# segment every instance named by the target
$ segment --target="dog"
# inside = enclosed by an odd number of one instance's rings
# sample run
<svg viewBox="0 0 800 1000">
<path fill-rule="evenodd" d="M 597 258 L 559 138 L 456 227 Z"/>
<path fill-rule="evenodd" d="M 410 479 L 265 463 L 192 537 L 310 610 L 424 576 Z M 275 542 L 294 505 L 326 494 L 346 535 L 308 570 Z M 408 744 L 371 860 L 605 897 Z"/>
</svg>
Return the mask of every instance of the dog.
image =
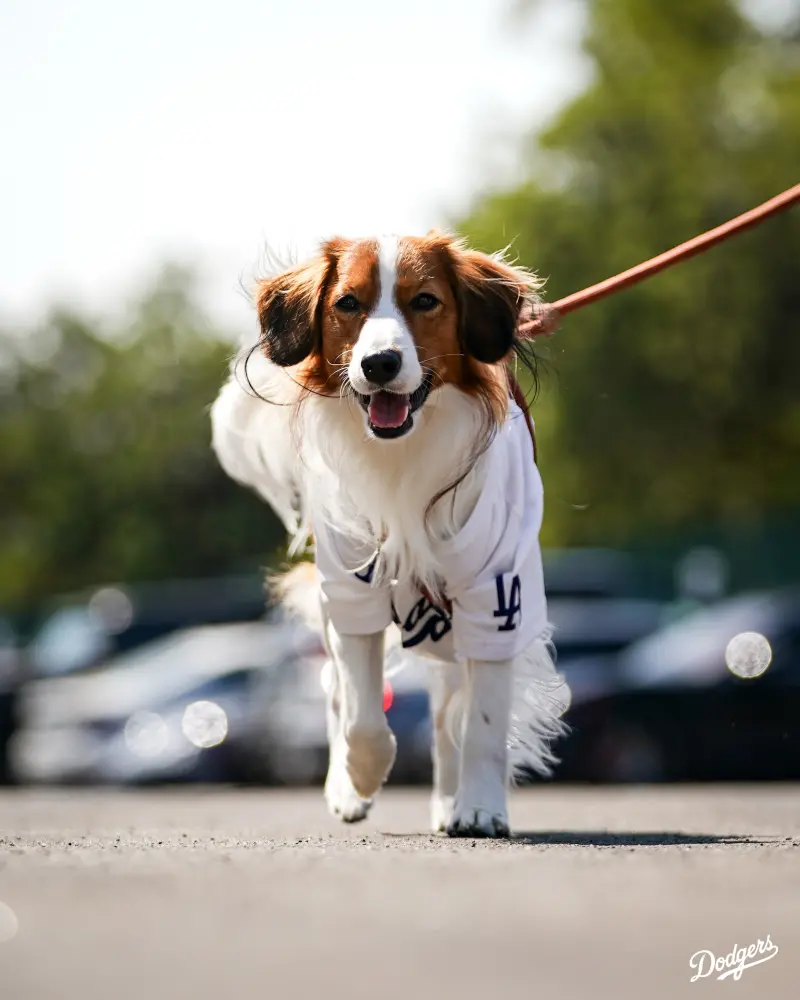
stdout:
<svg viewBox="0 0 800 1000">
<path fill-rule="evenodd" d="M 515 773 L 549 773 L 555 760 L 550 744 L 566 730 L 561 717 L 570 695 L 552 660 L 539 542 L 544 498 L 527 410 L 511 397 L 510 361 L 531 358 L 516 329 L 538 304 L 536 277 L 526 270 L 474 250 L 448 234 L 433 232 L 423 237 L 336 238 L 323 243 L 315 255 L 258 282 L 255 298 L 261 337 L 235 357 L 229 377 L 212 408 L 212 445 L 229 476 L 259 493 L 283 520 L 297 553 L 313 537 L 315 564 L 292 569 L 278 587 L 285 604 L 321 630 L 330 661 L 325 670 L 330 757 L 324 795 L 331 813 L 350 823 L 364 818 L 392 767 L 397 747 L 382 707 L 385 655 L 424 656 L 430 665 L 433 769 L 432 829 L 453 836 L 508 837 L 507 787 Z"/>
</svg>

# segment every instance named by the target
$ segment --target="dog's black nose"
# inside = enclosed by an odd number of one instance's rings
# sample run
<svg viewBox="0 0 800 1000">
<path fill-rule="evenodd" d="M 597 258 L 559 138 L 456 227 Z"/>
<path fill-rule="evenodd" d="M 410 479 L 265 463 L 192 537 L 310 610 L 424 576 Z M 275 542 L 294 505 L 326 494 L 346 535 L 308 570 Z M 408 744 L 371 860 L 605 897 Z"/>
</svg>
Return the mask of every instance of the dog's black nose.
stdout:
<svg viewBox="0 0 800 1000">
<path fill-rule="evenodd" d="M 366 356 L 361 360 L 361 366 L 365 377 L 374 384 L 384 385 L 391 381 L 399 372 L 402 365 L 402 357 L 399 351 L 391 349 Z"/>
</svg>

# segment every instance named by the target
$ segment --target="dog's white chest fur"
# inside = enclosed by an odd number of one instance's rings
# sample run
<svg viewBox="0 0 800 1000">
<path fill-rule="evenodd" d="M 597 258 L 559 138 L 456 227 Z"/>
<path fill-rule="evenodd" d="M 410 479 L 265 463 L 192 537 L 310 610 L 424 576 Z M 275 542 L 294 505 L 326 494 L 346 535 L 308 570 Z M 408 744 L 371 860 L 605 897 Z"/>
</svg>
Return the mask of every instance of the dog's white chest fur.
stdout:
<svg viewBox="0 0 800 1000">
<path fill-rule="evenodd" d="M 418 500 L 413 487 L 388 474 L 383 482 L 367 476 L 356 466 L 350 483 L 347 462 L 334 471 L 326 457 L 323 471 L 309 470 L 308 498 L 324 607 L 337 629 L 352 634 L 369 634 L 387 627 L 393 621 L 400 627 L 403 646 L 450 660 L 456 657 L 499 659 L 516 657 L 547 630 L 547 618 L 539 541 L 543 504 L 542 482 L 531 458 L 531 442 L 523 413 L 511 402 L 507 421 L 501 426 L 465 484 L 437 502 L 448 512 L 439 520 L 440 535 L 425 526 L 424 484 Z M 447 597 L 453 610 L 447 614 L 444 602 L 431 602 L 430 595 Z M 434 454 L 435 470 L 440 477 L 446 458 Z M 458 492 L 463 489 L 470 502 L 458 504 Z M 383 518 L 377 531 L 374 518 Z"/>
</svg>

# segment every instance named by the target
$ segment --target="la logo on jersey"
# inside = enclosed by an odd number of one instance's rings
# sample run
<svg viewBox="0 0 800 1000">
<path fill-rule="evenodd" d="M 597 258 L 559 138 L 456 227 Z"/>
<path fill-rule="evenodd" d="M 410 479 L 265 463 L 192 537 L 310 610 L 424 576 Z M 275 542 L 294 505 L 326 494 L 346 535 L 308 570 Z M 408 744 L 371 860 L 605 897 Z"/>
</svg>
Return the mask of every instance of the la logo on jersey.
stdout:
<svg viewBox="0 0 800 1000">
<path fill-rule="evenodd" d="M 521 619 L 521 582 L 518 575 L 504 574 L 498 574 L 495 579 L 497 592 L 497 609 L 493 613 L 495 618 L 505 619 L 498 627 L 498 631 L 512 631 L 516 629 L 518 623 Z M 508 587 L 506 581 L 510 581 Z"/>
</svg>

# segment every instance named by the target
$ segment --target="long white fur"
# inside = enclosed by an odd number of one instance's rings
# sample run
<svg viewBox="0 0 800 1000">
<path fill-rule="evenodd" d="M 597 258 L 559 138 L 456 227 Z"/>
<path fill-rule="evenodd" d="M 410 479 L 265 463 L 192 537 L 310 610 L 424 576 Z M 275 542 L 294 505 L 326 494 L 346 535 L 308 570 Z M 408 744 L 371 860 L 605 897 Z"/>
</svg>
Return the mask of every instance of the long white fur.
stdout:
<svg viewBox="0 0 800 1000">
<path fill-rule="evenodd" d="M 304 396 L 291 371 L 275 366 L 259 352 L 244 352 L 235 359 L 231 376 L 212 408 L 213 446 L 224 469 L 233 478 L 257 491 L 280 516 L 298 549 L 304 545 L 309 532 L 307 495 L 312 487 L 326 518 L 361 541 L 375 546 L 381 540 L 376 579 L 414 578 L 434 588 L 441 574 L 430 541 L 453 536 L 467 520 L 482 490 L 485 462 L 474 457 L 483 417 L 475 402 L 453 385 L 439 387 L 415 416 L 414 432 L 391 442 L 376 440 L 367 430 L 364 413 L 352 397 Z M 554 760 L 549 743 L 566 729 L 560 719 L 569 694 L 550 657 L 549 636 L 544 636 L 508 665 L 511 687 L 511 719 L 493 721 L 508 742 L 513 773 L 534 770 L 547 775 Z M 452 744 L 461 747 L 462 761 L 476 755 L 463 741 L 489 739 L 486 733 L 470 737 L 479 725 L 469 707 L 468 664 L 451 664 L 449 677 L 462 677 L 460 691 L 451 685 L 443 708 Z M 321 627 L 315 574 L 300 570 L 284 581 L 283 599 L 315 627 Z M 397 244 L 383 240 L 380 253 L 381 299 L 374 319 L 403 323 L 392 302 L 393 260 Z M 347 786 L 343 809 L 331 808 L 346 818 L 361 818 L 369 804 L 366 794 L 359 808 L 354 807 L 353 790 L 332 752 L 330 787 Z M 434 828 L 451 823 L 452 795 L 447 788 L 434 790 Z M 503 816 L 482 816 L 483 805 L 461 806 L 487 832 L 503 826 Z M 440 490 L 467 472 L 454 496 L 435 506 L 426 519 L 429 501 Z M 419 380 L 417 357 L 404 354 L 405 377 Z M 367 322 L 364 348 L 370 348 L 377 328 Z M 362 725 L 356 716 L 336 723 L 342 727 Z M 491 684 L 491 672 L 481 672 L 482 685 Z M 410 336 L 407 330 L 395 330 L 393 336 Z M 497 682 L 502 684 L 503 670 L 498 663 Z M 329 646 L 339 640 L 328 631 Z M 351 649 L 348 655 L 359 661 L 359 654 Z M 462 785 L 472 780 L 462 773 Z M 438 770 L 449 771 L 443 760 Z M 246 379 L 242 364 L 247 356 Z M 487 801 L 497 797 L 487 791 Z"/>
</svg>

